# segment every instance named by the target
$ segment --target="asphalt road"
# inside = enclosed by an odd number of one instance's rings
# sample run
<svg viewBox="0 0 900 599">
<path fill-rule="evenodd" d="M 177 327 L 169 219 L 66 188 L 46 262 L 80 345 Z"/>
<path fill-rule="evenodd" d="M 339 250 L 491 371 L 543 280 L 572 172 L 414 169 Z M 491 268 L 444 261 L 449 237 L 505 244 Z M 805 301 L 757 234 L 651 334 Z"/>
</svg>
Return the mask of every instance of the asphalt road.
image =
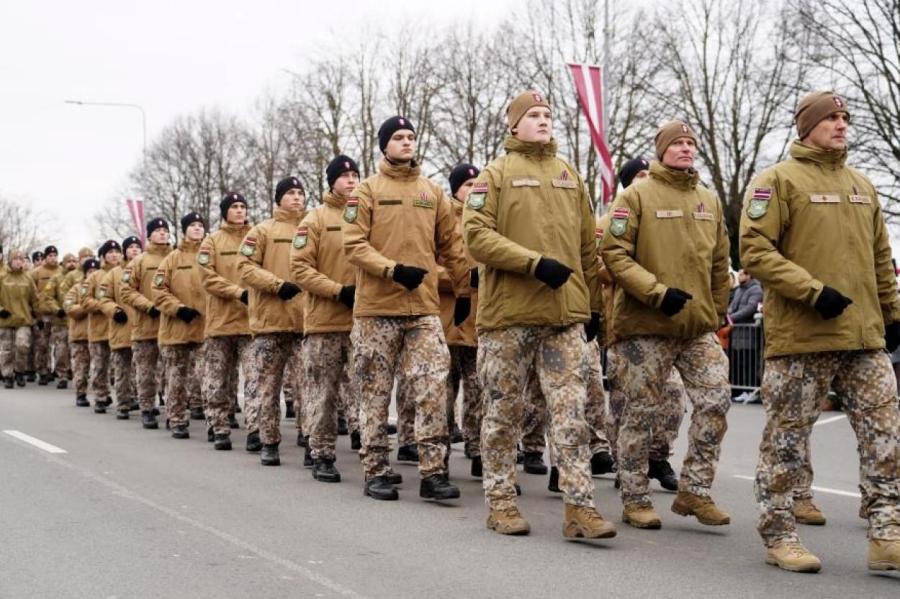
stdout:
<svg viewBox="0 0 900 599">
<path fill-rule="evenodd" d="M 596 479 L 598 508 L 618 525 L 619 537 L 603 542 L 567 542 L 561 535 L 563 505 L 559 497 L 546 491 L 546 477 L 519 474 L 524 492 L 519 507 L 533 528 L 529 537 L 503 537 L 487 530 L 480 482 L 468 476 L 469 465 L 458 444 L 451 458 L 451 477 L 463 489 L 461 500 L 439 505 L 418 499 L 418 477 L 414 465 L 394 465 L 405 478 L 399 502 L 377 502 L 362 495 L 362 471 L 346 437 L 339 437 L 338 464 L 344 480 L 339 484 L 317 483 L 302 465 L 302 449 L 287 442 L 294 439 L 293 421 L 283 421 L 282 467 L 260 467 L 258 456 L 243 452 L 244 431 L 234 431 L 235 452 L 216 452 L 206 442 L 202 423 L 192 422 L 190 441 L 172 440 L 164 430 L 143 431 L 137 417 L 125 422 L 75 406 L 72 392 L 32 386 L 0 393 L 0 597 L 138 598 L 415 597 L 641 597 L 867 597 L 900 598 L 900 574 L 870 574 L 866 568 L 865 524 L 858 516 L 856 444 L 846 420 L 835 413 L 825 414 L 815 430 L 813 447 L 818 503 L 829 519 L 826 527 L 802 527 L 803 540 L 824 562 L 818 575 L 791 574 L 763 564 L 764 551 L 754 528 L 756 513 L 751 483 L 763 419 L 760 406 L 733 406 L 713 497 L 733 515 L 730 527 L 707 528 L 668 510 L 674 496 L 657 488 L 653 499 L 663 519 L 662 531 L 639 531 L 620 523 L 621 505 L 610 477 Z M 65 451 L 55 454 L 21 439 L 14 430 Z M 673 464 L 677 467 L 686 447 L 681 436 Z"/>
</svg>

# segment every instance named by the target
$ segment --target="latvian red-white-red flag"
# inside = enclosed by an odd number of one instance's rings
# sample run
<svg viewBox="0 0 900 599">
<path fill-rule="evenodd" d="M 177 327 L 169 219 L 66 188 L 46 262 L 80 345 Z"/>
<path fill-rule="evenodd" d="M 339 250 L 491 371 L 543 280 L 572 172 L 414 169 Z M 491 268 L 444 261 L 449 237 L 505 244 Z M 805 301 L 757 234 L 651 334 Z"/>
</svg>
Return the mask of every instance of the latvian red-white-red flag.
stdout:
<svg viewBox="0 0 900 599">
<path fill-rule="evenodd" d="M 140 199 L 127 199 L 126 201 L 129 212 L 132 218 L 136 234 L 141 240 L 142 246 L 146 248 L 146 233 L 144 225 L 145 220 L 144 209 L 144 202 Z"/>
<path fill-rule="evenodd" d="M 614 192 L 615 176 L 613 170 L 613 164 L 607 143 L 605 127 L 605 118 L 603 102 L 602 75 L 601 66 L 578 64 L 569 64 L 573 77 L 580 105 L 586 117 L 588 123 L 592 141 L 599 158 L 602 189 L 602 204 L 608 203 Z"/>
</svg>

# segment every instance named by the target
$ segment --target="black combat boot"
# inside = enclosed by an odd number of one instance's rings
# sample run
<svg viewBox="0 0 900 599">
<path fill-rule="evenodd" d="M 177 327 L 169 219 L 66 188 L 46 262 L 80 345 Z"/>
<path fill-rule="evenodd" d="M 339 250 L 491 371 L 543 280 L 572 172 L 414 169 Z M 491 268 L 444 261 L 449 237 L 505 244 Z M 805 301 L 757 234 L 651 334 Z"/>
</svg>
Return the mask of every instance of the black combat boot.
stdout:
<svg viewBox="0 0 900 599">
<path fill-rule="evenodd" d="M 298 431 L 297 438 L 297 446 L 304 447 L 308 446 L 308 439 L 304 436 L 302 432 Z"/>
<path fill-rule="evenodd" d="M 136 411 L 140 411 L 140 405 L 139 403 L 136 399 L 132 399 L 128 404 L 128 408 L 129 412 Z"/>
<path fill-rule="evenodd" d="M 397 426 L 394 424 L 388 423 L 384 425 L 385 433 L 386 434 L 390 436 L 391 435 L 395 435 L 397 432 Z"/>
<path fill-rule="evenodd" d="M 418 463 L 419 459 L 417 445 L 413 444 L 400 446 L 398 449 L 397 456 L 397 461 L 402 462 L 407 462 Z"/>
<path fill-rule="evenodd" d="M 202 407 L 194 407 L 190 409 L 190 420 L 205 420 L 205 415 Z"/>
<path fill-rule="evenodd" d="M 229 434 L 220 434 L 216 433 L 214 437 L 214 450 L 224 450 L 229 451 L 232 449 L 232 445 Z"/>
<path fill-rule="evenodd" d="M 394 471 L 390 468 L 389 468 L 383 476 L 393 485 L 399 485 L 403 483 L 403 479 L 401 474 Z"/>
<path fill-rule="evenodd" d="M 547 475 L 548 469 L 543 460 L 543 454 L 540 452 L 525 452 L 523 467 L 526 473 L 538 475 Z"/>
<path fill-rule="evenodd" d="M 103 401 L 95 400 L 94 405 L 94 413 L 99 414 L 106 414 L 106 403 Z"/>
<path fill-rule="evenodd" d="M 446 474 L 436 474 L 427 477 L 421 480 L 419 493 L 420 497 L 427 499 L 444 500 L 455 499 L 460 497 L 460 492 L 458 487 L 450 483 Z"/>
<path fill-rule="evenodd" d="M 600 451 L 600 452 L 593 454 L 591 458 L 591 471 L 593 476 L 614 472 L 615 468 L 615 463 L 610 453 L 605 451 Z"/>
<path fill-rule="evenodd" d="M 89 402 L 84 394 L 76 395 L 76 407 L 89 407 L 90 403 Z"/>
<path fill-rule="evenodd" d="M 471 464 L 471 468 L 470 472 L 472 477 L 481 478 L 483 475 L 483 468 L 482 459 L 480 455 L 472 456 Z"/>
<path fill-rule="evenodd" d="M 262 447 L 260 460 L 262 466 L 280 466 L 279 448 L 278 444 L 264 444 Z"/>
<path fill-rule="evenodd" d="M 364 487 L 364 495 L 371 497 L 378 500 L 396 500 L 400 497 L 397 489 L 391 484 L 385 476 L 377 476 L 365 482 Z"/>
<path fill-rule="evenodd" d="M 207 426 L 207 442 L 214 442 L 215 439 L 215 435 L 212 426 Z"/>
<path fill-rule="evenodd" d="M 337 434 L 341 436 L 345 436 L 349 434 L 348 424 L 346 418 L 342 416 L 339 416 L 337 426 Z"/>
<path fill-rule="evenodd" d="M 51 380 L 49 375 L 47 374 L 40 374 L 38 378 L 38 385 L 41 386 L 45 386 L 49 384 L 50 380 Z"/>
<path fill-rule="evenodd" d="M 649 460 L 648 478 L 657 479 L 663 488 L 670 491 L 678 491 L 678 480 L 671 466 L 667 460 Z"/>
<path fill-rule="evenodd" d="M 334 458 L 315 458 L 312 474 L 313 478 L 321 482 L 335 483 L 340 482 L 341 478 L 339 471 L 334 467 Z"/>
<path fill-rule="evenodd" d="M 60 379 L 57 383 L 56 387 L 58 388 L 56 389 L 66 389 L 68 386 L 68 381 L 65 379 Z"/>
<path fill-rule="evenodd" d="M 454 422 L 454 424 L 450 432 L 450 443 L 453 444 L 463 442 L 464 439 L 463 434 L 459 427 Z"/>
<path fill-rule="evenodd" d="M 314 461 L 311 455 L 311 450 L 307 442 L 304 453 L 304 459 L 303 464 L 305 468 L 312 468 L 314 464 Z"/>
<path fill-rule="evenodd" d="M 8 377 L 4 378 L 4 387 L 8 389 L 10 389 L 14 388 L 15 382 L 14 377 Z"/>
<path fill-rule="evenodd" d="M 554 466 L 550 470 L 550 474 L 548 484 L 548 490 L 555 493 L 560 493 L 562 492 L 559 486 L 559 472 L 558 468 Z"/>
<path fill-rule="evenodd" d="M 152 410 L 151 410 L 154 416 L 160 416 L 160 412 L 158 407 L 153 407 Z"/>
<path fill-rule="evenodd" d="M 15 382 L 18 387 L 24 387 L 26 383 L 26 378 L 24 374 L 22 373 L 15 373 L 14 378 L 15 378 Z M 32 377 L 31 381 L 35 380 Z"/>
<path fill-rule="evenodd" d="M 158 429 L 158 422 L 155 415 L 150 411 L 142 411 L 141 415 L 142 417 L 142 427 L 145 429 Z"/>
<path fill-rule="evenodd" d="M 33 371 L 28 371 L 26 374 L 25 379 L 26 377 L 27 382 L 35 382 L 36 378 L 36 373 Z M 23 385 L 25 384 L 21 385 L 19 386 L 25 386 Z"/>
<path fill-rule="evenodd" d="M 118 409 L 116 413 L 116 419 L 119 420 L 128 420 L 129 418 L 129 411 L 126 409 Z"/>
<path fill-rule="evenodd" d="M 357 450 L 361 449 L 361 435 L 359 431 L 352 431 L 350 436 L 351 438 L 351 450 Z"/>
<path fill-rule="evenodd" d="M 189 439 L 190 435 L 189 433 L 187 424 L 179 424 L 172 426 L 172 438 L 179 439 Z"/>
<path fill-rule="evenodd" d="M 235 414 L 231 413 L 233 414 L 229 414 L 228 420 L 229 424 L 230 429 L 237 429 L 239 428 L 239 424 L 236 418 Z"/>
<path fill-rule="evenodd" d="M 294 419 L 296 416 L 294 408 L 293 402 L 286 402 L 286 406 L 285 419 Z"/>
<path fill-rule="evenodd" d="M 247 435 L 246 442 L 246 451 L 253 453 L 258 452 L 262 449 L 262 444 L 260 440 L 259 431 L 252 431 Z"/>
</svg>

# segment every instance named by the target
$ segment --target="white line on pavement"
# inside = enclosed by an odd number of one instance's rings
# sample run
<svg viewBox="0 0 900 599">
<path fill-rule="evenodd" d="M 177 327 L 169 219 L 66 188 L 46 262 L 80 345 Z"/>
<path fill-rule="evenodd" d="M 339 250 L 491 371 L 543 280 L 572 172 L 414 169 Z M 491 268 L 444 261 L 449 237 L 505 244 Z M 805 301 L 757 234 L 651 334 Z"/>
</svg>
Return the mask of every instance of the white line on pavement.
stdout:
<svg viewBox="0 0 900 599">
<path fill-rule="evenodd" d="M 817 421 L 813 426 L 818 426 L 827 424 L 841 420 L 846 418 L 846 415 L 842 414 L 837 416 L 836 416 Z"/>
<path fill-rule="evenodd" d="M 27 443 L 52 454 L 65 454 L 67 451 L 56 446 L 16 430 L 3 430 L 4 433 Z"/>
<path fill-rule="evenodd" d="M 827 487 L 812 486 L 811 488 L 813 491 L 847 497 L 856 498 L 861 498 L 861 495 L 858 493 L 836 489 L 826 488 Z M 733 475 L 734 478 L 742 480 L 755 481 L 755 477 L 742 475 Z"/>
</svg>

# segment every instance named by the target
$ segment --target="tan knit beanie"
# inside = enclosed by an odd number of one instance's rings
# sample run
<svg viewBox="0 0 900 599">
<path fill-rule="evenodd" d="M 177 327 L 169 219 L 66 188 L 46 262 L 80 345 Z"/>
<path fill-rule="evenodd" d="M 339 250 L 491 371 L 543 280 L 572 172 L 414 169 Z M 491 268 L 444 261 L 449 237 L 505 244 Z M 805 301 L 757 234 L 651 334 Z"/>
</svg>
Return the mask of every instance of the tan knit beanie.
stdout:
<svg viewBox="0 0 900 599">
<path fill-rule="evenodd" d="M 845 99 L 831 91 L 817 91 L 809 94 L 803 98 L 799 104 L 795 113 L 795 122 L 800 140 L 804 139 L 818 123 L 833 114 L 839 112 L 844 112 L 850 115 Z"/>
<path fill-rule="evenodd" d="M 655 137 L 656 158 L 661 161 L 666 149 L 677 139 L 681 137 L 690 137 L 697 145 L 697 140 L 696 136 L 689 126 L 684 122 L 680 120 L 674 120 L 660 126 Z"/>
<path fill-rule="evenodd" d="M 541 93 L 535 90 L 529 90 L 522 93 L 512 100 L 507 109 L 507 123 L 510 130 L 515 127 L 528 110 L 536 106 L 551 108 Z"/>
</svg>

